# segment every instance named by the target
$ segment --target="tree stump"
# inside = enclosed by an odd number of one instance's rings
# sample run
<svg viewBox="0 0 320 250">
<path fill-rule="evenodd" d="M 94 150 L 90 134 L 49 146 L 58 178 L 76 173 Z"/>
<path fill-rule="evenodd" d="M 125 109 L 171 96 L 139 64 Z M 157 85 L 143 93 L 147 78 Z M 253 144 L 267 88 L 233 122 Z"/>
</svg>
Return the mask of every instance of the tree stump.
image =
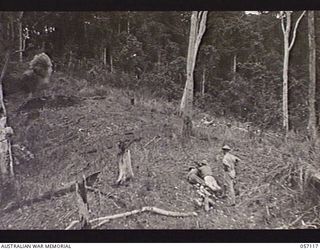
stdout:
<svg viewBox="0 0 320 250">
<path fill-rule="evenodd" d="M 120 141 L 118 145 L 119 153 L 118 151 L 117 157 L 119 170 L 119 174 L 118 178 L 116 182 L 117 185 L 121 185 L 122 184 L 133 177 L 134 177 L 131 161 L 131 154 L 129 149 L 127 149 L 128 145 L 127 147 L 124 142 Z"/>
<path fill-rule="evenodd" d="M 87 194 L 86 181 L 85 177 L 83 175 L 82 181 L 76 183 L 76 202 L 77 200 L 80 222 L 81 229 L 90 229 L 91 227 L 91 225 L 89 221 L 89 206 L 87 198 Z"/>
</svg>

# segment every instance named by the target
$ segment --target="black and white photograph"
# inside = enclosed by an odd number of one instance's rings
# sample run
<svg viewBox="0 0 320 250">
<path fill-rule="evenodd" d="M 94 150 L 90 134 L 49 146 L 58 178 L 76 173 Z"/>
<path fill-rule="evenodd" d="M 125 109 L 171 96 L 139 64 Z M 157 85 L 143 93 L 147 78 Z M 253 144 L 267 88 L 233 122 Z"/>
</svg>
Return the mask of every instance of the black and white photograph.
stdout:
<svg viewBox="0 0 320 250">
<path fill-rule="evenodd" d="M 274 11 L 87 11 L 0 11 L 0 230 L 128 230 L 181 229 L 185 230 L 252 229 L 320 229 L 320 137 L 319 133 L 320 113 L 320 91 L 317 77 L 320 42 L 320 12 L 312 10 Z"/>
</svg>

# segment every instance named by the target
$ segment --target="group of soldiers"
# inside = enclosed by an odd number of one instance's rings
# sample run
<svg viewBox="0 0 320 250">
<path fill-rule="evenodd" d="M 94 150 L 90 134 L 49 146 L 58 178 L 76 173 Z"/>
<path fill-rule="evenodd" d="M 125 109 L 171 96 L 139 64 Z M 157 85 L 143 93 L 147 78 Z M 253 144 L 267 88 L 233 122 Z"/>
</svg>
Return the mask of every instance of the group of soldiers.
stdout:
<svg viewBox="0 0 320 250">
<path fill-rule="evenodd" d="M 212 169 L 208 163 L 207 160 L 203 160 L 194 167 L 190 167 L 187 177 L 189 182 L 193 184 L 197 184 L 198 186 L 207 188 L 210 192 L 216 194 L 221 195 L 228 198 L 230 206 L 235 206 L 236 202 L 236 193 L 234 188 L 236 177 L 236 167 L 240 159 L 231 153 L 231 148 L 227 145 L 222 146 L 223 157 L 221 165 L 221 168 L 223 172 L 223 181 L 224 179 L 223 187 L 224 188 L 220 187 L 213 175 Z"/>
</svg>

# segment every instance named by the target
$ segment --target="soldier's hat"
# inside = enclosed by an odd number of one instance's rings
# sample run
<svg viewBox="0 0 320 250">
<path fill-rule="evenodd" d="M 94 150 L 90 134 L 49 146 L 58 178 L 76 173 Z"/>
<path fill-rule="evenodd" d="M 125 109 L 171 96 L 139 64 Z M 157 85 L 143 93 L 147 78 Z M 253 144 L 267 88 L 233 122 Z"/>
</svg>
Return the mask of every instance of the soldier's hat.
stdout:
<svg viewBox="0 0 320 250">
<path fill-rule="evenodd" d="M 208 165 L 208 164 L 207 160 L 203 159 L 205 160 L 201 160 L 200 164 L 203 165 Z"/>
<path fill-rule="evenodd" d="M 228 145 L 224 145 L 222 148 L 223 150 L 227 150 L 230 151 L 231 149 Z"/>
</svg>

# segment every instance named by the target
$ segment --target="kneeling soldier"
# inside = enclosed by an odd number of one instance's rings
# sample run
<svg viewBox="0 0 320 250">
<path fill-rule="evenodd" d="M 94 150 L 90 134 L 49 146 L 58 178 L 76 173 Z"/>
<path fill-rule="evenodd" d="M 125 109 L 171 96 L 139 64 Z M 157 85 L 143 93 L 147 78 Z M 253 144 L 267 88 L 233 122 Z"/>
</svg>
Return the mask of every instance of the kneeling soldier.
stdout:
<svg viewBox="0 0 320 250">
<path fill-rule="evenodd" d="M 220 191 L 221 189 L 221 188 L 217 183 L 217 182 L 213 176 L 212 170 L 210 166 L 209 166 L 207 161 L 206 160 L 202 160 L 200 164 L 199 166 L 198 164 L 199 176 L 204 179 L 206 186 L 210 188 L 213 192 Z"/>
</svg>

